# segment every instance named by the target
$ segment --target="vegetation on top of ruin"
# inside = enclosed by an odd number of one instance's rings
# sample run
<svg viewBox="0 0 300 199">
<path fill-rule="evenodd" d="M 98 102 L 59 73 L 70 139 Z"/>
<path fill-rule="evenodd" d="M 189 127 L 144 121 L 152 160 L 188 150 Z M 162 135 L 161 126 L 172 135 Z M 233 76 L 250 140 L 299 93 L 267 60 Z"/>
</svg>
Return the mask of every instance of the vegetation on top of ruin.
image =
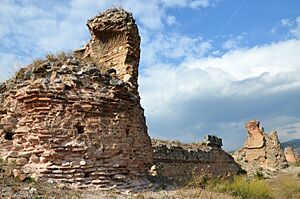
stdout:
<svg viewBox="0 0 300 199">
<path fill-rule="evenodd" d="M 6 83 L 16 81 L 28 80 L 29 79 L 35 75 L 47 71 L 47 66 L 51 63 L 58 67 L 63 65 L 66 64 L 70 64 L 70 62 L 75 63 L 75 62 L 80 65 L 88 65 L 92 67 L 96 66 L 96 63 L 89 57 L 85 57 L 77 56 L 72 52 L 71 51 L 67 52 L 62 51 L 62 52 L 55 53 L 51 54 L 52 53 L 46 54 L 44 58 L 37 58 L 30 63 L 26 66 L 14 66 L 13 73 L 13 77 L 12 77 L 5 81 Z M 102 71 L 100 72 L 104 73 L 107 71 Z M 100 69 L 101 71 L 101 67 L 97 67 Z"/>
<path fill-rule="evenodd" d="M 27 81 L 33 82 L 31 81 L 41 78 L 50 78 L 54 69 L 58 73 L 73 73 L 76 77 L 89 72 L 96 70 L 97 76 L 101 77 L 98 81 L 102 78 L 107 79 L 102 82 L 108 82 L 111 78 L 110 74 L 100 66 L 99 66 L 89 57 L 76 56 L 73 52 L 60 52 L 55 54 L 48 54 L 43 58 L 39 58 L 35 59 L 32 63 L 24 67 L 15 68 L 15 74 L 10 78 L 3 82 L 0 82 L 0 103 L 5 97 L 5 92 L 13 88 L 15 84 L 23 83 Z"/>
</svg>

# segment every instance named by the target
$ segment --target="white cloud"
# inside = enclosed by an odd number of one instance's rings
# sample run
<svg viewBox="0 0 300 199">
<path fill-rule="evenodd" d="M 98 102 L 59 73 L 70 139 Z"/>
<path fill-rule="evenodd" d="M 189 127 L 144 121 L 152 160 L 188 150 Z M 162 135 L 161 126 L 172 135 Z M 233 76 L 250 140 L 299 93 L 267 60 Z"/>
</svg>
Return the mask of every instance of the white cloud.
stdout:
<svg viewBox="0 0 300 199">
<path fill-rule="evenodd" d="M 297 17 L 294 23 L 295 23 L 295 25 L 290 31 L 293 35 L 299 39 L 300 39 L 300 16 L 298 17 Z"/>
<path fill-rule="evenodd" d="M 292 23 L 290 19 L 283 19 L 281 20 L 280 21 L 281 25 L 287 27 L 291 27 Z"/>
<path fill-rule="evenodd" d="M 300 89 L 300 62 L 298 54 L 300 50 L 300 40 L 293 39 L 265 45 L 249 48 L 232 50 L 219 57 L 193 57 L 193 53 L 188 54 L 191 58 L 187 57 L 180 63 L 176 66 L 164 64 L 159 64 L 146 69 L 140 77 L 142 104 L 145 108 L 148 121 L 151 125 L 160 121 L 166 122 L 167 126 L 161 124 L 158 126 L 153 125 L 149 132 L 153 135 L 160 135 L 164 136 L 170 133 L 175 137 L 182 138 L 185 133 L 194 134 L 199 137 L 207 132 L 212 132 L 223 137 L 226 142 L 232 144 L 227 146 L 236 147 L 242 144 L 242 140 L 246 134 L 243 125 L 246 121 L 254 118 L 267 120 L 272 118 L 274 114 L 280 115 L 293 114 L 298 114 L 293 112 L 285 113 L 291 108 L 293 109 L 300 104 L 294 100 L 288 98 L 297 99 L 297 95 L 291 93 L 298 93 Z M 299 136 L 299 132 L 293 135 L 282 131 L 282 139 L 293 138 Z M 284 125 L 281 121 L 272 124 L 275 130 L 281 130 Z M 238 142 L 229 141 L 235 136 L 239 137 Z M 225 131 L 233 131 L 235 135 L 227 135 Z M 295 118 L 299 119 L 295 121 L 300 123 L 300 114 Z M 182 140 L 190 141 L 190 136 Z M 288 103 L 288 106 L 282 106 L 281 103 Z M 240 126 L 237 128 L 232 128 L 238 123 Z M 166 132 L 168 126 L 171 132 Z"/>
<path fill-rule="evenodd" d="M 167 16 L 166 21 L 168 25 L 171 25 L 176 24 L 176 17 L 174 16 Z"/>
<path fill-rule="evenodd" d="M 300 37 L 300 16 L 299 16 L 294 19 L 285 18 L 285 19 L 280 20 L 279 24 L 278 24 L 273 28 L 271 32 L 274 34 L 280 31 L 281 30 L 288 31 L 289 34 L 284 36 L 290 38 L 295 38 L 299 39 Z"/>
<path fill-rule="evenodd" d="M 191 3 L 198 2 L 196 7 L 205 7 L 216 4 L 216 0 L 209 1 L 205 0 L 201 1 L 181 0 L 175 2 L 159 0 L 148 1 L 144 0 L 138 1 L 129 1 L 131 0 L 121 1 L 113 0 L 109 1 L 89 0 L 83 1 L 79 0 L 63 1 L 35 1 L 31 0 L 23 1 L 16 1 L 2 0 L 0 8 L 0 42 L 1 40 L 0 52 L 13 54 L 17 57 L 27 56 L 31 59 L 21 59 L 22 64 L 28 64 L 28 62 L 22 62 L 43 56 L 47 53 L 51 53 L 64 50 L 72 50 L 81 46 L 88 42 L 89 36 L 88 30 L 84 25 L 87 20 L 99 12 L 104 10 L 112 6 L 120 6 L 132 12 L 140 25 L 140 31 L 144 33 L 142 42 L 146 41 L 147 33 L 153 37 L 148 38 L 152 40 L 157 30 L 163 29 L 166 24 L 171 25 L 176 24 L 176 17 L 167 15 L 166 11 L 169 7 L 178 6 L 182 8 L 189 7 Z M 7 71 L 9 67 L 9 62 L 3 60 L 0 64 L 3 69 Z M 173 51 L 174 55 L 182 52 L 177 52 Z M 155 52 L 150 53 L 155 54 Z"/>
<path fill-rule="evenodd" d="M 226 41 L 222 44 L 222 48 L 226 50 L 229 50 L 234 49 L 238 47 L 238 41 L 234 39 L 231 39 Z"/>
<path fill-rule="evenodd" d="M 246 35 L 245 33 L 237 36 L 231 35 L 228 37 L 227 35 L 228 39 L 224 42 L 223 41 L 222 48 L 225 50 L 232 50 L 238 48 L 240 45 L 241 41 L 245 40 Z"/>
<path fill-rule="evenodd" d="M 158 97 L 154 94 L 166 93 L 179 94 L 179 96 L 183 96 L 188 93 L 188 96 L 196 91 L 201 92 L 207 92 L 211 90 L 217 89 L 219 95 L 229 96 L 232 95 L 247 95 L 259 91 L 268 87 L 268 92 L 271 93 L 296 88 L 298 87 L 300 80 L 297 72 L 300 71 L 300 61 L 298 58 L 298 53 L 300 49 L 300 40 L 289 40 L 283 42 L 275 43 L 270 45 L 260 46 L 248 49 L 237 49 L 224 54 L 222 57 L 194 58 L 194 54 L 186 52 L 177 54 L 172 52 L 169 46 L 165 47 L 164 52 L 171 52 L 169 55 L 176 57 L 183 54 L 190 55 L 193 59 L 187 59 L 178 66 L 160 65 L 153 66 L 149 69 L 145 69 L 141 80 L 143 85 L 150 86 L 146 88 L 155 100 Z M 243 85 L 251 86 L 254 88 L 247 88 L 248 92 L 244 92 Z M 170 94 L 166 94 L 172 99 L 174 99 Z M 167 91 L 163 90 L 165 84 Z M 151 95 L 145 98 L 150 99 Z M 186 82 L 182 85 L 180 82 Z M 158 90 L 153 92 L 154 88 Z"/>
<path fill-rule="evenodd" d="M 300 60 L 298 54 L 300 47 L 300 40 L 290 39 L 292 40 L 282 41 L 277 43 L 273 43 L 269 45 L 257 46 L 250 48 L 235 49 L 226 53 L 220 57 L 210 57 L 192 60 L 183 64 L 189 68 L 197 68 L 204 69 L 210 67 L 219 68 L 227 72 L 233 76 L 237 80 L 242 80 L 248 78 L 257 76 L 267 72 L 274 74 L 285 72 L 289 72 L 300 69 Z"/>
<path fill-rule="evenodd" d="M 209 6 L 213 6 L 217 5 L 220 1 L 221 0 L 162 0 L 163 4 L 168 7 L 182 7 L 199 8 L 205 8 Z"/>
<path fill-rule="evenodd" d="M 177 60 L 181 60 L 194 58 L 198 58 L 202 56 L 207 53 L 211 48 L 211 42 L 203 40 L 203 38 L 199 37 L 189 37 L 185 35 L 171 33 L 162 33 L 150 34 L 146 32 L 142 32 L 142 37 L 144 41 L 142 45 L 142 58 L 143 63 L 147 66 L 151 66 L 158 63 L 163 63 L 168 62 L 169 59 Z"/>
</svg>

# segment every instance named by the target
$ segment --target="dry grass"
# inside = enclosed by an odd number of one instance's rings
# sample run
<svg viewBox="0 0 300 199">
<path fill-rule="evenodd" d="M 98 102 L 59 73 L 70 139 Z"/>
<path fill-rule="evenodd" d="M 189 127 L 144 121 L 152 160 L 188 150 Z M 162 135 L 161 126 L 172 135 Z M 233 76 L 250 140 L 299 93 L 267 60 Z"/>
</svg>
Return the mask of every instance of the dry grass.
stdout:
<svg viewBox="0 0 300 199">
<path fill-rule="evenodd" d="M 293 162 L 295 163 L 289 162 L 289 164 L 288 162 L 289 166 L 296 167 L 300 167 L 300 162 Z"/>
<path fill-rule="evenodd" d="M 299 199 L 300 197 L 300 179 L 297 177 L 290 175 L 285 175 L 287 176 L 282 176 L 272 179 L 269 183 L 272 188 L 272 196 L 273 198 L 284 199 Z"/>
</svg>

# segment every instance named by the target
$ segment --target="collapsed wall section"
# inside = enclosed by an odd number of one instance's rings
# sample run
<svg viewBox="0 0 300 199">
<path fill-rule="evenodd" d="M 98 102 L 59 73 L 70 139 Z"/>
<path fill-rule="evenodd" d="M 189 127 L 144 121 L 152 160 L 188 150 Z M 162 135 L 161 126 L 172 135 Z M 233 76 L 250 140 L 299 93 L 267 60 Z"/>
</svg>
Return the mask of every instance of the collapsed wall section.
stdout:
<svg viewBox="0 0 300 199">
<path fill-rule="evenodd" d="M 155 168 L 151 168 L 156 175 L 170 178 L 181 179 L 185 179 L 190 178 L 194 175 L 198 175 L 202 174 L 213 175 L 217 176 L 218 175 L 224 176 L 225 175 L 230 175 L 238 173 L 240 170 L 239 166 L 230 155 L 215 145 L 211 146 L 202 143 L 190 144 L 184 144 L 179 142 L 169 141 L 156 140 L 152 140 L 154 159 Z"/>
</svg>

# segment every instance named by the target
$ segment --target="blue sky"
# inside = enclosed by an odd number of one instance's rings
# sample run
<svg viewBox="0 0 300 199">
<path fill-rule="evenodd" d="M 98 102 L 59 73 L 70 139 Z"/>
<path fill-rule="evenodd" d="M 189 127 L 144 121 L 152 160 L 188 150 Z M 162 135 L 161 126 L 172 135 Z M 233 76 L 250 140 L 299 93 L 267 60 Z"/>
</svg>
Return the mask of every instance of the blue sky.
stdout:
<svg viewBox="0 0 300 199">
<path fill-rule="evenodd" d="M 300 1 L 294 0 L 167 0 L 136 1 L 132 0 L 70 0 L 66 1 L 52 0 L 0 0 L 0 80 L 3 81 L 11 76 L 19 68 L 46 54 L 72 50 L 82 46 L 89 41 L 90 35 L 85 24 L 88 19 L 112 6 L 120 6 L 132 12 L 137 21 L 142 39 L 139 87 L 146 116 L 149 133 L 152 137 L 178 140 L 186 142 L 193 142 L 201 140 L 205 134 L 214 134 L 223 138 L 225 149 L 231 150 L 241 147 L 247 134 L 243 124 L 250 119 L 259 119 L 267 131 L 277 130 L 282 141 L 300 137 L 300 13 Z"/>
</svg>

